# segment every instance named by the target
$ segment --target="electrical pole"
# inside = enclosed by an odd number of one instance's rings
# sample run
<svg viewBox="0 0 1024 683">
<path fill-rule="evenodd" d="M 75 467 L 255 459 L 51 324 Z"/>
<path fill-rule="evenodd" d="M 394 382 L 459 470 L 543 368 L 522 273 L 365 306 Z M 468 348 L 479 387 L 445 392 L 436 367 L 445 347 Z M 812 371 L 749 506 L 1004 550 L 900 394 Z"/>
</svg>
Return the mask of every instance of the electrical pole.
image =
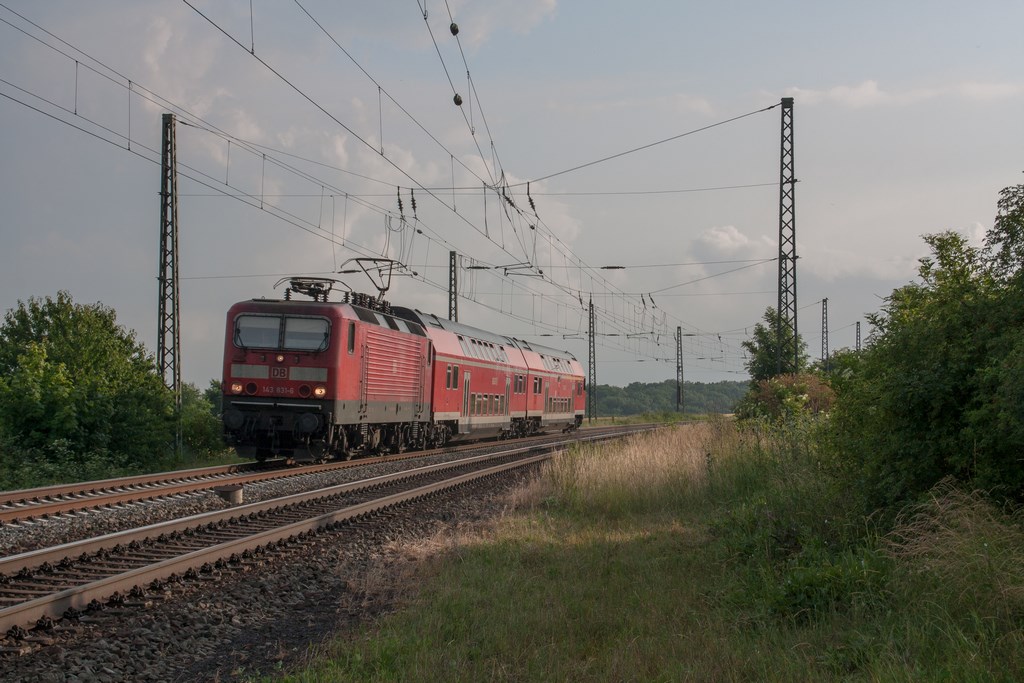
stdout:
<svg viewBox="0 0 1024 683">
<path fill-rule="evenodd" d="M 175 118 L 173 114 L 163 114 L 162 155 L 160 237 L 157 355 L 158 366 L 165 384 L 173 394 L 177 418 L 175 453 L 180 455 L 182 446 L 180 337 L 177 188 Z"/>
<path fill-rule="evenodd" d="M 597 410 L 597 388 L 595 328 L 595 311 L 591 297 L 589 304 L 589 352 L 588 363 L 589 367 L 588 378 L 587 406 L 588 420 L 592 423 L 596 416 Z"/>
<path fill-rule="evenodd" d="M 822 345 L 821 360 L 824 371 L 828 372 L 830 368 L 829 355 L 829 339 L 828 316 L 828 298 L 823 298 L 822 303 Z"/>
<path fill-rule="evenodd" d="M 681 325 L 676 330 L 676 354 L 677 366 L 676 370 L 677 392 L 677 412 L 682 413 L 684 405 L 684 376 L 682 346 L 682 338 Z"/>
<path fill-rule="evenodd" d="M 448 317 L 450 321 L 458 322 L 457 285 L 458 259 L 457 251 L 450 251 L 449 275 L 449 310 Z"/>
<path fill-rule="evenodd" d="M 795 175 L 793 109 L 794 98 L 781 98 L 781 123 L 780 172 L 778 280 L 778 302 L 776 330 L 777 344 L 777 374 L 799 372 L 799 349 L 797 325 L 796 252 L 795 185 L 797 181 Z"/>
</svg>

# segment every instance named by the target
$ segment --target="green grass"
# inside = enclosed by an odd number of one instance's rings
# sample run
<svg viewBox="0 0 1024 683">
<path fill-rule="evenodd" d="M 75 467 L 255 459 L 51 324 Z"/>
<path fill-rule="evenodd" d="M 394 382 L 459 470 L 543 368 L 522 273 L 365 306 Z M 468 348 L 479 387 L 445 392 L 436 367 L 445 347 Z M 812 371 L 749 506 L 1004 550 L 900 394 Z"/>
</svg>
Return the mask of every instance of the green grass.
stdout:
<svg viewBox="0 0 1024 683">
<path fill-rule="evenodd" d="M 843 485 L 829 477 L 827 463 L 790 432 L 742 430 L 719 420 L 633 438 L 624 446 L 586 447 L 557 460 L 516 500 L 517 511 L 424 564 L 421 593 L 400 611 L 319 651 L 311 666 L 289 681 L 350 681 L 1019 680 L 1024 678 L 1024 534 L 1018 520 L 991 508 L 982 497 L 944 486 L 919 508 L 908 510 L 895 531 L 874 536 L 848 507 Z"/>
</svg>

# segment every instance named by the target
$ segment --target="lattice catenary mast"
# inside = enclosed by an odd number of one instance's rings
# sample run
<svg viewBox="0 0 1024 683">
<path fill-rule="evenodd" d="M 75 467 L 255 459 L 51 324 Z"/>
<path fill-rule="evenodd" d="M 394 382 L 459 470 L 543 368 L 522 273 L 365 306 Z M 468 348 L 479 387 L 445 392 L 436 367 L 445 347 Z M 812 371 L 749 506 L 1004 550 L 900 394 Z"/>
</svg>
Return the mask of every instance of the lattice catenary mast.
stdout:
<svg viewBox="0 0 1024 683">
<path fill-rule="evenodd" d="M 780 190 L 779 213 L 778 296 L 776 335 L 777 341 L 777 374 L 799 372 L 799 347 L 797 327 L 796 250 L 795 185 L 797 181 L 795 177 L 793 111 L 794 98 L 781 98 Z"/>
<path fill-rule="evenodd" d="M 158 368 L 165 384 L 173 392 L 178 423 L 176 433 L 176 448 L 180 452 L 182 438 L 181 417 L 181 374 L 179 296 L 178 240 L 177 185 L 176 162 L 175 119 L 174 114 L 163 114 L 162 155 L 160 236 L 157 353 Z"/>
<path fill-rule="evenodd" d="M 822 299 L 822 341 L 821 360 L 823 369 L 828 372 L 830 368 L 829 339 L 828 314 L 828 297 Z"/>
<path fill-rule="evenodd" d="M 458 255 L 455 250 L 450 251 L 449 276 L 449 306 L 448 319 L 454 322 L 458 322 L 458 306 L 457 299 L 458 295 L 457 286 L 458 260 Z"/>
<path fill-rule="evenodd" d="M 676 410 L 681 413 L 683 412 L 684 402 L 684 376 L 682 346 L 682 338 L 681 325 L 676 329 L 676 359 L 677 403 Z"/>
<path fill-rule="evenodd" d="M 589 302 L 588 367 L 587 408 L 588 419 L 591 423 L 596 416 L 597 410 L 597 392 L 596 351 L 595 328 L 595 309 L 591 298 Z"/>
</svg>

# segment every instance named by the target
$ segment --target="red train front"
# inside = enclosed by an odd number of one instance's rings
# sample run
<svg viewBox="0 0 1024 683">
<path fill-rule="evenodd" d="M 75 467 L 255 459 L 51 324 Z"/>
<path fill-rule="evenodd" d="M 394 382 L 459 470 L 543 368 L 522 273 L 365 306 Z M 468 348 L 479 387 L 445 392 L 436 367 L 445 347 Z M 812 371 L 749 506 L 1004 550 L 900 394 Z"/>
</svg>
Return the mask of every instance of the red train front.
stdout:
<svg viewBox="0 0 1024 683">
<path fill-rule="evenodd" d="M 483 436 L 517 437 L 551 428 L 574 429 L 582 422 L 584 399 L 582 368 L 572 355 L 406 309 L 391 310 L 385 303 L 364 295 L 348 294 L 343 302 L 327 302 L 329 287 L 314 279 L 296 279 L 291 286 L 314 297 L 314 301 L 292 301 L 289 289 L 284 300 L 256 299 L 235 304 L 227 314 L 223 371 L 223 422 L 225 438 L 243 456 L 262 460 L 275 455 L 306 462 L 367 452 L 390 452 L 441 445 L 452 439 Z"/>
<path fill-rule="evenodd" d="M 334 454 L 349 454 L 354 450 L 401 449 L 410 445 L 423 446 L 429 433 L 417 428 L 429 421 L 429 368 L 432 348 L 421 327 L 385 313 L 346 302 L 257 300 L 236 303 L 228 312 L 223 372 L 224 409 L 222 418 L 227 439 L 243 457 L 264 459 L 275 454 L 300 460 L 319 460 Z"/>
</svg>

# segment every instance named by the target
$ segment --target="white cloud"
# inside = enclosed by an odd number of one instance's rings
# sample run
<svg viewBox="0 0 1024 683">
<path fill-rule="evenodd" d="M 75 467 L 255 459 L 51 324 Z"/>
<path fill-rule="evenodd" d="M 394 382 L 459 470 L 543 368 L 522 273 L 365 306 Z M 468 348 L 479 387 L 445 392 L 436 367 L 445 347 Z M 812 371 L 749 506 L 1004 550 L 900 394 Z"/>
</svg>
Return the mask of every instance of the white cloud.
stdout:
<svg viewBox="0 0 1024 683">
<path fill-rule="evenodd" d="M 728 225 L 726 226 L 716 226 L 704 231 L 698 239 L 699 243 L 713 252 L 734 254 L 739 251 L 745 250 L 753 243 L 750 239 L 739 231 L 735 226 Z"/>
</svg>

